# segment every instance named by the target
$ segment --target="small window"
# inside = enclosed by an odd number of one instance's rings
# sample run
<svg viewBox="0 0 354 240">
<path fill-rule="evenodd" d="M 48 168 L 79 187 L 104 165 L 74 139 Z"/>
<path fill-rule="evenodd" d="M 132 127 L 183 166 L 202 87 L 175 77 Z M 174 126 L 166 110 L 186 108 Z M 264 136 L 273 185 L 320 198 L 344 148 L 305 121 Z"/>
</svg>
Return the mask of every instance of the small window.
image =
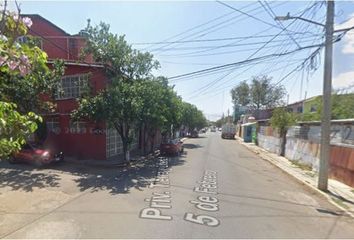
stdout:
<svg viewBox="0 0 354 240">
<path fill-rule="evenodd" d="M 24 43 L 29 44 L 35 46 L 36 46 L 41 49 L 43 49 L 43 42 L 42 38 L 35 36 L 19 36 L 17 39 L 18 42 L 20 43 Z"/>
<path fill-rule="evenodd" d="M 71 121 L 70 124 L 70 133 L 78 134 L 82 134 L 86 133 L 86 123 L 84 122 L 77 122 Z"/>
<path fill-rule="evenodd" d="M 64 76 L 61 80 L 61 81 L 58 86 L 54 95 L 54 96 L 56 100 L 65 99 L 76 98 L 80 97 L 85 93 L 87 93 L 88 89 L 88 74 L 82 74 L 84 75 L 80 75 Z"/>
<path fill-rule="evenodd" d="M 106 130 L 106 153 L 107 157 L 110 157 L 118 155 L 123 153 L 123 144 L 120 136 L 116 130 L 111 128 Z"/>
<path fill-rule="evenodd" d="M 69 41 L 69 47 L 72 48 L 76 48 L 76 39 L 72 38 L 70 38 Z"/>
<path fill-rule="evenodd" d="M 52 118 L 54 119 L 49 119 L 46 121 L 47 129 L 48 131 L 52 133 L 59 134 L 61 131 L 59 120 L 56 118 Z"/>
<path fill-rule="evenodd" d="M 316 112 L 317 110 L 317 106 L 315 105 L 311 105 L 310 112 Z"/>
</svg>

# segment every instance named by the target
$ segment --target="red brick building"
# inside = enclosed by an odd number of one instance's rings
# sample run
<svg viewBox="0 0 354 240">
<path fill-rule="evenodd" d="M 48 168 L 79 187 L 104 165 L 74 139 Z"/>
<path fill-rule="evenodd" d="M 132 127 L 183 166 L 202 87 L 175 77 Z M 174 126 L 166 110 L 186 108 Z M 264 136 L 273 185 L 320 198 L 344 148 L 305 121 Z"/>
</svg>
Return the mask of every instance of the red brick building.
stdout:
<svg viewBox="0 0 354 240">
<path fill-rule="evenodd" d="M 72 120 L 70 114 L 77 106 L 77 98 L 81 96 L 84 92 L 88 90 L 87 85 L 95 93 L 105 88 L 108 83 L 108 79 L 105 74 L 104 65 L 93 62 L 92 58 L 88 55 L 84 60 L 80 60 L 80 53 L 85 44 L 85 39 L 79 35 L 70 35 L 60 28 L 39 15 L 25 15 L 32 19 L 33 24 L 30 29 L 29 34 L 38 38 L 42 50 L 46 52 L 48 56 L 49 63 L 55 59 L 62 59 L 65 63 L 65 73 L 61 81 L 61 91 L 54 96 L 57 105 L 56 112 L 52 114 L 44 116 L 47 126 L 48 133 L 45 144 L 61 150 L 66 156 L 70 156 L 82 159 L 93 159 L 102 160 L 117 156 L 122 154 L 122 143 L 120 138 L 116 131 L 112 129 L 108 129 L 104 123 L 76 122 Z M 136 148 L 136 143 L 131 147 Z"/>
</svg>

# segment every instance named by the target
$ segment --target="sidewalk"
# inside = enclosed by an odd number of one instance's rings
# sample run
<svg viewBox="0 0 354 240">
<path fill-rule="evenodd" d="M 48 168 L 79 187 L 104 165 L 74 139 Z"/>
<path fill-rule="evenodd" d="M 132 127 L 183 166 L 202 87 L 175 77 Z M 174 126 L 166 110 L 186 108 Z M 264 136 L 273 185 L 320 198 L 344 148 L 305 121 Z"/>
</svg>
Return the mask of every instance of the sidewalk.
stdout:
<svg viewBox="0 0 354 240">
<path fill-rule="evenodd" d="M 284 157 L 278 156 L 277 154 L 268 152 L 262 148 L 257 146 L 253 143 L 246 143 L 240 138 L 236 137 L 236 140 L 241 144 L 246 147 L 250 150 L 257 154 L 263 159 L 268 161 L 296 179 L 327 198 L 330 202 L 352 217 L 354 217 L 354 188 L 353 188 L 333 179 L 329 179 L 328 184 L 328 192 L 324 192 L 317 189 L 317 182 L 318 176 L 317 172 L 301 169 L 300 166 L 296 165 Z"/>
<path fill-rule="evenodd" d="M 64 162 L 83 165 L 87 166 L 98 167 L 108 168 L 117 167 L 124 167 L 128 166 L 128 163 L 124 161 L 122 157 L 114 158 L 106 160 L 98 160 L 88 159 L 80 160 L 70 157 L 65 157 Z M 145 156 L 143 156 L 136 154 L 131 156 L 130 160 L 130 164 L 134 164 L 140 162 L 152 159 L 159 155 L 159 150 L 155 151 L 155 157 L 154 154 L 149 154 Z"/>
<path fill-rule="evenodd" d="M 67 162 L 75 164 L 80 164 L 88 166 L 97 167 L 109 168 L 114 167 L 126 167 L 128 164 L 121 158 L 116 158 L 105 160 L 96 160 L 90 159 L 80 160 L 70 157 L 65 157 L 64 161 Z M 154 154 L 149 154 L 145 156 L 142 156 L 138 154 L 133 154 L 131 155 L 130 164 L 135 164 L 143 161 L 150 160 L 158 156 L 159 156 L 160 152 L 159 150 L 156 150 Z M 183 138 L 180 140 L 184 142 L 188 138 Z"/>
</svg>

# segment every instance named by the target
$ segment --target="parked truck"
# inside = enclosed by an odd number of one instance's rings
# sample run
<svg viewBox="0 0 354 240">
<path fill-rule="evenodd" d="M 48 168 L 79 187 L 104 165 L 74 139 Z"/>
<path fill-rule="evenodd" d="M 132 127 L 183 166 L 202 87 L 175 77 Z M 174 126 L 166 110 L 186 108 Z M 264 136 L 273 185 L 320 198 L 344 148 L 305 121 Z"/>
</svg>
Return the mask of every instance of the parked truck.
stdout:
<svg viewBox="0 0 354 240">
<path fill-rule="evenodd" d="M 227 124 L 222 125 L 222 129 L 221 136 L 224 140 L 226 138 L 229 139 L 235 139 L 236 130 L 236 126 L 234 124 L 230 123 L 225 123 Z"/>
</svg>

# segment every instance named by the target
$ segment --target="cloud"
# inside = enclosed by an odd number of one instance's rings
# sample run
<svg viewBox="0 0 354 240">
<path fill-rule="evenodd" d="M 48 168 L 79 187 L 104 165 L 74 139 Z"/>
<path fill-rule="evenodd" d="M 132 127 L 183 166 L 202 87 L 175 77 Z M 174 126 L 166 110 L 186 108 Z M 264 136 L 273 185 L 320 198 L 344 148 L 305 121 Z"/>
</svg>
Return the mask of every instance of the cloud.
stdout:
<svg viewBox="0 0 354 240">
<path fill-rule="evenodd" d="M 353 54 L 354 52 L 354 33 L 353 31 L 349 31 L 344 37 L 344 45 L 342 49 L 342 53 L 347 54 Z M 348 28 L 354 26 L 354 13 L 352 13 L 349 20 L 345 22 L 340 24 L 336 24 L 335 27 L 336 31 L 337 29 L 341 29 Z"/>
<path fill-rule="evenodd" d="M 334 78 L 333 77 L 332 84 L 333 88 L 336 89 L 346 87 L 354 84 L 354 71 L 349 71 L 351 72 L 345 72 L 340 74 Z"/>
</svg>

